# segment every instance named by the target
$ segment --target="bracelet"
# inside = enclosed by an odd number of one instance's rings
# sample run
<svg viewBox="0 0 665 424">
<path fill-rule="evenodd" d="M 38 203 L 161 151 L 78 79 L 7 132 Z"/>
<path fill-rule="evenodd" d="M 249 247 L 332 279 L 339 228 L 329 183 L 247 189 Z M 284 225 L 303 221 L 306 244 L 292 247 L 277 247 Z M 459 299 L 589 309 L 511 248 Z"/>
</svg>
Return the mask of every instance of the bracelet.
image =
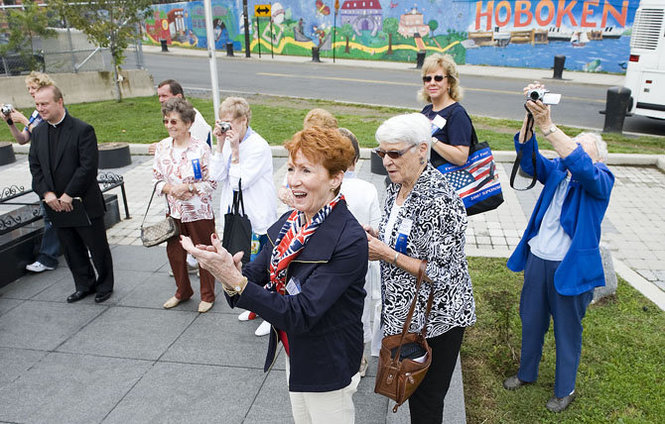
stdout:
<svg viewBox="0 0 665 424">
<path fill-rule="evenodd" d="M 397 266 L 397 261 L 399 254 L 399 252 L 396 252 L 393 262 L 393 265 L 396 266 Z"/>
</svg>

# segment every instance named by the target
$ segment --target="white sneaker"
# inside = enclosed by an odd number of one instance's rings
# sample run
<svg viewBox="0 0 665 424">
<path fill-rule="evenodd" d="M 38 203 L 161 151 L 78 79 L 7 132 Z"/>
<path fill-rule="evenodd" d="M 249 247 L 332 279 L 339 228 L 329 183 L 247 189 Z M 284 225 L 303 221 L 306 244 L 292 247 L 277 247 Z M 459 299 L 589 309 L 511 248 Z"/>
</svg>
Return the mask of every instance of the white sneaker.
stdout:
<svg viewBox="0 0 665 424">
<path fill-rule="evenodd" d="M 196 259 L 190 254 L 187 254 L 187 256 L 186 261 L 190 269 L 191 268 L 197 268 L 198 270 L 198 263 Z"/>
<path fill-rule="evenodd" d="M 270 323 L 264 320 L 260 325 L 255 332 L 256 337 L 257 336 L 264 336 L 269 334 L 271 330 L 271 326 Z"/>
<path fill-rule="evenodd" d="M 250 311 L 245 311 L 238 316 L 238 320 L 241 321 L 246 321 L 253 320 L 255 319 L 257 315 L 254 313 Z"/>
<path fill-rule="evenodd" d="M 53 270 L 56 268 L 47 266 L 38 261 L 36 261 L 31 264 L 26 265 L 26 270 L 36 273 L 40 273 L 44 271 L 48 271 Z"/>
</svg>

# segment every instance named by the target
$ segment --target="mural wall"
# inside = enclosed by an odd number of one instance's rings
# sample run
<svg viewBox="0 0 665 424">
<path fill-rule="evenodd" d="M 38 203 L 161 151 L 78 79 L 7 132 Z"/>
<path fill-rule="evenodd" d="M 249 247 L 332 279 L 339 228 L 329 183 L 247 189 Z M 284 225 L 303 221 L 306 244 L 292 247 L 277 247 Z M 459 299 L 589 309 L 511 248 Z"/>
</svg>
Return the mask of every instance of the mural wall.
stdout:
<svg viewBox="0 0 665 424">
<path fill-rule="evenodd" d="M 312 47 L 318 47 L 322 57 L 345 58 L 400 61 L 415 61 L 418 51 L 449 53 L 458 63 L 539 68 L 551 68 L 554 55 L 566 55 L 566 69 L 593 72 L 624 72 L 629 55 L 630 32 L 639 0 L 500 0 L 478 1 L 450 0 L 304 0 L 284 0 L 272 3 L 270 17 L 254 18 L 254 6 L 271 2 L 248 0 L 251 52 L 310 56 Z M 145 23 L 145 42 L 158 44 L 163 38 L 171 45 L 207 48 L 203 1 L 153 5 L 153 14 Z M 212 0 L 215 48 L 225 50 L 227 42 L 232 42 L 235 50 L 244 49 L 244 29 L 241 0 Z"/>
</svg>

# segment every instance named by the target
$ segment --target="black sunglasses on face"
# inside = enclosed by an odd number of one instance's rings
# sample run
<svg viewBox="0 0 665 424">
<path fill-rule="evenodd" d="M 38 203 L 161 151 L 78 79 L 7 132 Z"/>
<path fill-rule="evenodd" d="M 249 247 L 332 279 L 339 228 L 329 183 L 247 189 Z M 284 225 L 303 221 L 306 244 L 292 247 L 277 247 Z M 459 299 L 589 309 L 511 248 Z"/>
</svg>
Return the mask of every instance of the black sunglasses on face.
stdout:
<svg viewBox="0 0 665 424">
<path fill-rule="evenodd" d="M 417 146 L 413 145 L 412 145 L 402 150 L 397 150 L 385 151 L 379 148 L 376 148 L 372 150 L 382 159 L 387 155 L 389 158 L 393 159 L 397 159 L 403 155 L 408 151 L 413 148 Z"/>
<path fill-rule="evenodd" d="M 431 82 L 432 78 L 437 82 L 441 82 L 444 78 L 447 78 L 447 76 L 441 75 L 435 75 L 434 77 L 430 76 L 423 76 L 422 79 L 424 83 L 426 83 Z"/>
</svg>

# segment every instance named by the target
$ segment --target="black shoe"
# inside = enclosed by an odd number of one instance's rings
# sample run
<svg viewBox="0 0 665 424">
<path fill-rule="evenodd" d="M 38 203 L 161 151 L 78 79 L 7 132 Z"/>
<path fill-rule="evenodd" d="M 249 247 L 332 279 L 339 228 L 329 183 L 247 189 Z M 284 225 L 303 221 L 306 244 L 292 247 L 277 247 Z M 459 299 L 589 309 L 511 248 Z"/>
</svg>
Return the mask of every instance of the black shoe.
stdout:
<svg viewBox="0 0 665 424">
<path fill-rule="evenodd" d="M 69 303 L 73 303 L 81 300 L 88 296 L 88 295 L 92 293 L 88 291 L 76 291 L 68 297 L 67 298 L 67 302 Z"/>
<path fill-rule="evenodd" d="M 101 303 L 107 300 L 111 297 L 112 293 L 112 291 L 109 291 L 105 293 L 98 293 L 95 297 L 95 299 L 94 299 L 96 303 Z"/>
</svg>

